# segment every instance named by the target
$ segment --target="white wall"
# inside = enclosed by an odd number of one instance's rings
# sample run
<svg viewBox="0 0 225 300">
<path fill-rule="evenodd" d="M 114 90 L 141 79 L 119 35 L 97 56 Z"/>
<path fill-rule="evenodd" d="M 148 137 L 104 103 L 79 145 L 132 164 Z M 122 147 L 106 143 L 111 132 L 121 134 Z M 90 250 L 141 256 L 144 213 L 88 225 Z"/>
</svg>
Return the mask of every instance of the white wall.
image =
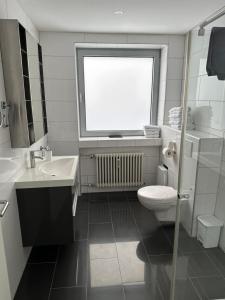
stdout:
<svg viewBox="0 0 225 300">
<path fill-rule="evenodd" d="M 27 149 L 12 149 L 10 139 L 9 128 L 0 128 L 0 158 L 4 157 L 13 158 L 13 162 L 15 163 L 15 168 L 12 169 L 10 173 L 4 173 L 4 169 L 0 161 L 0 199 L 9 201 L 10 205 L 5 216 L 2 220 L 2 225 L 5 251 L 10 282 L 11 298 L 13 298 L 23 271 L 27 261 L 30 250 L 29 248 L 23 248 L 22 244 L 18 212 L 16 196 L 14 186 L 14 181 L 18 173 L 22 171 L 25 166 L 25 162 L 27 153 Z M 9 19 L 7 18 L 17 19 L 33 36 L 37 40 L 40 38 L 37 30 L 30 20 L 26 15 L 16 0 L 0 0 L 0 19 Z M 0 101 L 5 100 L 5 96 L 4 83 L 2 71 L 2 64 L 0 59 Z M 31 147 L 37 149 L 42 144 L 46 144 L 46 137 Z"/>
<path fill-rule="evenodd" d="M 47 110 L 49 129 L 49 142 L 56 154 L 71 154 L 78 153 L 78 139 L 79 137 L 78 128 L 76 98 L 75 81 L 74 56 L 74 43 L 82 42 L 93 43 L 136 44 L 161 44 L 168 45 L 168 63 L 167 80 L 162 81 L 166 88 L 165 118 L 162 102 L 160 105 L 162 112 L 162 118 L 166 123 L 168 110 L 174 106 L 180 105 L 183 71 L 184 39 L 184 35 L 147 35 L 125 34 L 102 34 L 74 33 L 40 32 L 40 41 L 42 46 L 44 58 L 44 71 L 46 91 Z"/>
</svg>

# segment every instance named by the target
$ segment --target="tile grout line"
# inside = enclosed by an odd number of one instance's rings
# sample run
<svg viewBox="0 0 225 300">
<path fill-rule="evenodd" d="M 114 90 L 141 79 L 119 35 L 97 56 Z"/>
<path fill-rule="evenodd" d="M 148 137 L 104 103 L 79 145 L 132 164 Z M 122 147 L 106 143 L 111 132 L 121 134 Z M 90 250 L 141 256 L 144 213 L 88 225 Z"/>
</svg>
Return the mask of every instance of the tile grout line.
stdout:
<svg viewBox="0 0 225 300">
<path fill-rule="evenodd" d="M 200 292 L 190 277 L 186 278 L 189 280 L 193 288 L 199 299 L 200 300 L 202 300 L 202 298 L 200 294 Z"/>
<path fill-rule="evenodd" d="M 134 221 L 136 227 L 140 236 L 142 245 L 143 245 L 143 247 L 147 256 L 148 262 L 150 266 L 151 268 L 152 266 L 152 264 L 150 259 L 150 255 L 149 255 L 145 245 L 143 241 L 143 237 L 137 223 L 137 221 L 133 212 L 133 210 L 131 206 L 130 202 L 128 199 L 129 206 L 131 211 L 132 217 Z M 163 300 L 164 298 L 163 294 L 159 285 L 157 283 L 157 286 L 159 290 L 160 294 L 162 298 Z M 160 255 L 164 255 L 166 254 L 162 254 Z M 159 255 L 154 255 L 157 256 Z"/>
<path fill-rule="evenodd" d="M 211 262 L 215 267 L 217 271 L 218 271 L 222 278 L 223 277 L 224 279 L 224 276 L 222 272 L 217 266 L 215 262 L 213 260 L 208 254 L 207 251 L 204 251 L 204 252 Z"/>
<path fill-rule="evenodd" d="M 122 277 L 122 273 L 120 264 L 119 259 L 117 244 L 115 235 L 114 224 L 113 226 L 112 212 L 110 208 L 110 204 L 109 206 L 109 211 L 111 220 L 113 235 L 115 246 L 116 247 L 117 261 L 119 268 L 120 275 L 121 279 L 121 283 L 122 287 L 123 295 L 124 300 L 126 300 L 125 290 L 124 289 Z M 109 199 L 108 200 L 109 202 Z"/>
<path fill-rule="evenodd" d="M 56 261 L 55 264 L 52 276 L 52 279 L 49 291 L 48 300 L 50 300 L 51 294 L 52 289 L 55 275 L 56 271 L 56 269 L 59 257 L 60 249 L 60 248 L 59 246 L 57 253 Z"/>
</svg>

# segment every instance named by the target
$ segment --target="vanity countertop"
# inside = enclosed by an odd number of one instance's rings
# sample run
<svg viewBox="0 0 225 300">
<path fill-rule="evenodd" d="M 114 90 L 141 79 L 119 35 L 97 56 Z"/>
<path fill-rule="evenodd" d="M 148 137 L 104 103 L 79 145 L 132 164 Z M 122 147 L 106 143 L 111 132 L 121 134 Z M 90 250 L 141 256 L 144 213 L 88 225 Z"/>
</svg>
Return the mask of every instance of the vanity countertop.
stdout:
<svg viewBox="0 0 225 300">
<path fill-rule="evenodd" d="M 77 156 L 53 156 L 51 161 L 36 161 L 36 168 L 30 168 L 26 169 L 24 173 L 15 181 L 15 189 L 37 188 L 50 187 L 69 186 L 73 186 L 75 182 L 76 174 L 78 169 L 78 165 L 79 157 Z"/>
</svg>

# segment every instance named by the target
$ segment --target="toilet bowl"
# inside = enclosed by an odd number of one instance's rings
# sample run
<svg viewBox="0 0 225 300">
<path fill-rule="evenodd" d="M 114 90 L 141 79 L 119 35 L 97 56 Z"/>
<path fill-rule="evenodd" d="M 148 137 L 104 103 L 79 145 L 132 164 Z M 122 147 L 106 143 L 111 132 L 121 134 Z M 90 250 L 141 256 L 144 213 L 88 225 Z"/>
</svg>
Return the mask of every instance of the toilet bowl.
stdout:
<svg viewBox="0 0 225 300">
<path fill-rule="evenodd" d="M 177 191 L 171 187 L 167 186 L 155 185 L 151 186 L 147 186 L 142 188 L 138 190 L 138 198 L 141 204 L 148 209 L 154 211 L 157 219 L 160 221 L 175 221 L 176 208 L 177 196 Z"/>
<path fill-rule="evenodd" d="M 138 198 L 141 204 L 148 209 L 154 211 L 157 219 L 160 221 L 175 221 L 176 214 L 177 192 L 173 187 L 167 186 L 167 169 L 162 166 L 158 166 L 157 175 L 157 185 L 147 186 L 139 189 L 137 193 Z"/>
</svg>

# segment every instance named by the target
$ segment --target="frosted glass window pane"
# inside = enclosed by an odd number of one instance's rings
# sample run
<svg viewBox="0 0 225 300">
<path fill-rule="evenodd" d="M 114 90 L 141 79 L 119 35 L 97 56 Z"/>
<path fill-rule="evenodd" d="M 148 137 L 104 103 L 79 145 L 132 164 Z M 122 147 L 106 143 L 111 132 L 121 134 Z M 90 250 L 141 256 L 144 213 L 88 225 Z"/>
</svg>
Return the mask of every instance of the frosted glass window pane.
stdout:
<svg viewBox="0 0 225 300">
<path fill-rule="evenodd" d="M 84 72 L 85 94 L 86 118 L 86 130 L 90 131 L 101 130 L 142 130 L 143 126 L 150 123 L 150 117 L 152 90 L 152 78 L 153 58 L 140 58 L 118 57 L 84 57 Z"/>
</svg>

